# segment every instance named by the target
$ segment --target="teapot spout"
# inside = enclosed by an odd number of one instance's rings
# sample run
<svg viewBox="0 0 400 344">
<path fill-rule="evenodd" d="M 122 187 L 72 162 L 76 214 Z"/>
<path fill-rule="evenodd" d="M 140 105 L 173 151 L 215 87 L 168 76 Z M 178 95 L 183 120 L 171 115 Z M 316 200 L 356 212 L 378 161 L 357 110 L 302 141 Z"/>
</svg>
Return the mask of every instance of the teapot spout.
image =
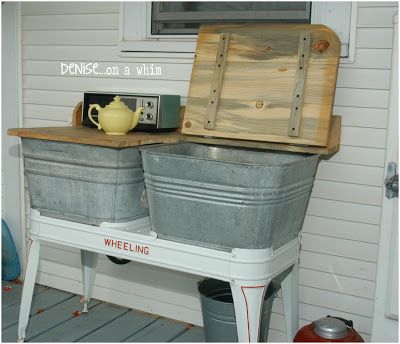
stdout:
<svg viewBox="0 0 400 344">
<path fill-rule="evenodd" d="M 142 112 L 145 109 L 142 107 L 138 107 L 140 108 L 137 108 L 135 112 L 133 114 L 133 121 L 130 129 L 128 130 L 130 130 L 134 129 L 137 125 L 139 121 L 140 116 Z"/>
</svg>

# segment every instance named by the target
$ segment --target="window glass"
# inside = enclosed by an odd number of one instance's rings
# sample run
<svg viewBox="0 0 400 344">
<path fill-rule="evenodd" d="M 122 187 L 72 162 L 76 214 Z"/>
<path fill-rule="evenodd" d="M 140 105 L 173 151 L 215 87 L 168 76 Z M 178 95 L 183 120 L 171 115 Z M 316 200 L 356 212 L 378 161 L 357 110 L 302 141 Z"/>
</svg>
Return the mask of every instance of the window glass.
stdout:
<svg viewBox="0 0 400 344">
<path fill-rule="evenodd" d="M 172 35 L 178 34 L 190 35 L 197 34 L 199 26 L 203 23 L 222 23 L 226 22 L 235 23 L 262 22 L 291 22 L 310 23 L 311 13 L 311 2 L 271 2 L 266 2 L 152 2 L 152 18 L 151 33 L 154 35 L 161 35 L 165 34 Z"/>
</svg>

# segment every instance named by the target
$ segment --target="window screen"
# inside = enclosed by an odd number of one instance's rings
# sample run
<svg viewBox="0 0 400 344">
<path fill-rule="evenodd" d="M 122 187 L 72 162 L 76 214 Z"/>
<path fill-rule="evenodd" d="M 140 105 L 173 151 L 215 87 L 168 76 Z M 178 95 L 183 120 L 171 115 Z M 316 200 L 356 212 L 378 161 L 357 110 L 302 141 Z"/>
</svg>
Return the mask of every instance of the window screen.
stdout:
<svg viewBox="0 0 400 344">
<path fill-rule="evenodd" d="M 310 23 L 311 11 L 311 2 L 152 2 L 152 25 L 151 30 L 153 35 L 190 35 L 197 34 L 199 26 L 203 23 L 222 23 L 226 22 L 233 23 L 258 22 L 291 22 Z"/>
</svg>

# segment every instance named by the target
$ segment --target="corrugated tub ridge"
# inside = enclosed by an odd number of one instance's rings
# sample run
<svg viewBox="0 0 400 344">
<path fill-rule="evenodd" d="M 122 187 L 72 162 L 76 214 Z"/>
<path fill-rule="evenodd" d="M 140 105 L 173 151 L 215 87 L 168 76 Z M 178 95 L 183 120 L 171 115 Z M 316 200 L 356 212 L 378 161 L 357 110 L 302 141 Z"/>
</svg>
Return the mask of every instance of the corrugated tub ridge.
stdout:
<svg viewBox="0 0 400 344">
<path fill-rule="evenodd" d="M 145 181 L 147 189 L 160 194 L 167 194 L 179 198 L 187 198 L 208 201 L 220 201 L 227 204 L 232 204 L 245 205 L 242 203 L 246 201 L 246 205 L 261 205 L 278 204 L 298 198 L 310 192 L 310 187 L 313 183 L 313 178 L 309 178 L 289 185 L 285 187 L 275 188 L 266 187 L 264 188 L 250 188 L 246 187 L 222 186 L 214 184 L 207 184 L 203 182 L 190 181 L 186 180 L 169 178 L 151 175 L 145 172 Z"/>
</svg>

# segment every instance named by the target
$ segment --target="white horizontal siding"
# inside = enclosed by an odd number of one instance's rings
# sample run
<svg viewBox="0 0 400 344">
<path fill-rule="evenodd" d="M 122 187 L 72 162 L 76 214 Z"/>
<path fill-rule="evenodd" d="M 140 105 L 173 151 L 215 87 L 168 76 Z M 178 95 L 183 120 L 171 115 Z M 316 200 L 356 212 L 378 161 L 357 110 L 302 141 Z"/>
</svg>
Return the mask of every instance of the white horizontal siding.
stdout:
<svg viewBox="0 0 400 344">
<path fill-rule="evenodd" d="M 308 215 L 306 218 L 303 225 L 303 232 L 313 234 L 358 241 L 361 241 L 369 243 L 377 244 L 379 240 L 379 226 L 370 224 L 341 220 Z"/>
<path fill-rule="evenodd" d="M 335 275 L 340 275 L 373 281 L 376 279 L 376 264 L 362 260 L 358 260 L 345 257 L 341 257 L 335 254 L 330 254 L 326 252 L 318 253 L 315 249 L 311 248 L 311 251 L 306 251 L 303 246 L 300 255 L 300 267 L 308 268 L 313 270 L 329 272 Z"/>
<path fill-rule="evenodd" d="M 387 49 L 363 48 L 358 48 L 356 51 L 354 63 L 349 64 L 347 63 L 340 64 L 340 68 L 347 68 L 351 69 L 355 68 L 378 69 L 390 69 L 391 57 L 391 49 Z"/>
<path fill-rule="evenodd" d="M 336 91 L 334 105 L 337 106 L 346 106 L 364 108 L 370 108 L 387 109 L 389 92 L 387 90 L 377 89 L 350 88 L 337 88 Z"/>
<path fill-rule="evenodd" d="M 95 6 L 93 6 L 93 2 L 74 2 L 72 7 L 71 2 L 60 2 L 56 3 L 51 1 L 45 2 L 26 2 L 21 10 L 22 15 L 51 15 L 58 14 L 56 15 L 65 14 L 90 14 L 94 13 L 98 14 L 105 13 L 119 13 L 119 9 L 120 3 L 116 1 L 114 2 L 96 2 Z"/>
<path fill-rule="evenodd" d="M 383 167 L 384 163 L 384 155 L 385 151 L 382 149 L 370 148 L 366 147 L 346 146 L 342 145 L 339 152 L 335 154 L 331 159 L 330 157 L 330 162 L 335 162 L 352 164 L 368 166 L 379 167 Z"/>
<path fill-rule="evenodd" d="M 328 161 L 321 161 L 316 175 L 316 179 L 328 180 L 332 181 L 375 186 L 381 186 L 381 181 L 383 177 L 383 169 L 378 167 L 368 166 L 361 166 L 357 164 L 348 163 L 348 164 L 332 162 Z"/>
<path fill-rule="evenodd" d="M 380 28 L 368 27 L 366 28 L 357 28 L 356 39 L 356 48 L 388 48 L 390 49 L 392 45 L 392 28 Z"/>
<path fill-rule="evenodd" d="M 376 8 L 372 7 L 366 7 L 362 8 L 359 8 L 358 12 L 358 16 L 357 27 L 362 28 L 392 28 L 393 10 L 391 7 L 381 8 L 379 10 L 379 15 L 377 15 Z"/>
<path fill-rule="evenodd" d="M 340 69 L 338 73 L 337 83 L 337 87 L 351 88 L 382 89 L 389 89 L 390 79 L 390 71 L 382 69 L 368 69 L 364 68 L 362 69 L 352 69 Z"/>
<path fill-rule="evenodd" d="M 303 228 L 300 261 L 300 325 L 304 324 L 329 314 L 351 319 L 366 341 L 370 339 L 373 296 L 375 285 L 384 165 L 392 42 L 391 18 L 397 8 L 396 2 L 359 2 L 355 62 L 340 64 L 334 106 L 334 114 L 342 115 L 341 150 L 331 158 L 321 160 Z M 25 126 L 61 126 L 70 124 L 72 109 L 86 90 L 174 93 L 180 94 L 185 105 L 193 60 L 150 56 L 144 58 L 119 56 L 117 46 L 118 36 L 119 2 L 75 3 L 57 2 L 25 2 L 22 7 L 23 113 Z M 96 281 L 95 297 L 198 324 L 202 323 L 196 287 L 197 277 L 132 263 L 122 267 L 114 266 L 102 256 Z M 78 251 L 47 245 L 43 250 L 38 281 L 60 288 L 80 292 L 81 284 Z M 73 76 L 61 75 L 60 62 L 98 62 L 100 71 L 108 66 L 129 67 L 132 76 Z M 269 334 L 269 341 L 286 341 L 282 301 L 280 291 L 274 301 Z M 138 76 L 135 69 L 143 63 L 153 63 L 162 68 L 163 76 Z"/>
<path fill-rule="evenodd" d="M 53 14 L 51 15 L 23 15 L 22 30 L 26 31 L 31 30 L 72 30 L 70 31 L 79 30 L 117 30 L 119 25 L 119 13 L 105 13 L 75 14 Z"/>
<path fill-rule="evenodd" d="M 384 129 L 387 127 L 387 108 L 379 108 L 363 107 L 351 106 L 344 104 L 346 105 L 334 105 L 334 113 L 342 116 L 342 125 L 345 126 Z"/>
<path fill-rule="evenodd" d="M 380 8 L 385 7 L 395 7 L 397 6 L 397 2 L 395 1 L 376 1 L 378 2 L 370 1 L 362 1 L 357 3 L 359 8 L 370 7 L 376 7 Z"/>
<path fill-rule="evenodd" d="M 67 46 L 73 44 L 78 44 L 84 46 L 95 46 L 99 45 L 106 46 L 114 46 L 117 39 L 118 41 L 118 30 L 107 30 L 103 29 L 99 30 L 76 30 L 72 31 L 67 29 L 68 30 L 57 30 L 53 31 L 41 30 L 27 30 L 23 31 L 22 38 L 25 45 L 34 45 L 38 46 L 49 45 L 58 45 Z"/>
<path fill-rule="evenodd" d="M 132 79 L 118 79 L 114 77 L 110 78 L 93 77 L 91 78 L 54 76 L 41 76 L 25 75 L 23 82 L 23 88 L 47 90 L 68 91 L 75 91 L 77 90 L 83 92 L 87 90 L 115 90 L 117 86 L 119 91 L 125 91 L 147 93 L 165 93 L 173 89 L 175 93 L 183 96 L 187 94 L 188 88 L 188 81 L 175 81 L 160 79 L 160 78 L 152 80 L 145 78 L 132 82 Z"/>
<path fill-rule="evenodd" d="M 67 126 L 71 125 L 72 121 L 51 121 L 47 120 L 37 119 L 24 118 L 23 121 L 23 126 L 27 128 L 42 127 L 60 127 Z"/>
<path fill-rule="evenodd" d="M 299 285 L 327 290 L 344 294 L 372 300 L 374 296 L 375 283 L 371 281 L 363 280 L 356 278 L 338 275 L 335 275 L 331 273 L 317 271 L 309 269 L 300 268 L 300 274 Z"/>
<path fill-rule="evenodd" d="M 330 218 L 364 223 L 380 225 L 380 207 L 356 203 L 323 199 L 324 198 L 311 198 L 309 204 L 307 212 L 308 215 L 320 216 Z"/>
</svg>

